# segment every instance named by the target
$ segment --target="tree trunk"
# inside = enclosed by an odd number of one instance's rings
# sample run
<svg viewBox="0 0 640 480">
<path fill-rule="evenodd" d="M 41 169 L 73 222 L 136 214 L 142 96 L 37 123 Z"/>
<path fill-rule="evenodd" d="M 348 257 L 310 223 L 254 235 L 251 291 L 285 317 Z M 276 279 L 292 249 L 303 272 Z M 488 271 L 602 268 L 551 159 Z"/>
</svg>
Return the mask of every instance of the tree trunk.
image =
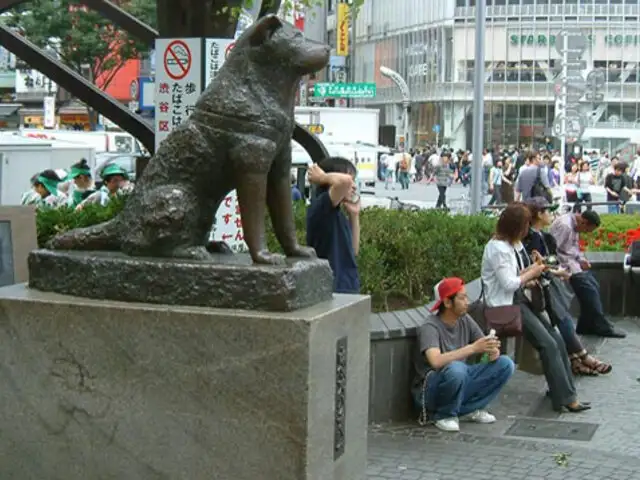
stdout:
<svg viewBox="0 0 640 480">
<path fill-rule="evenodd" d="M 175 38 L 184 37 L 198 37 L 233 38 L 238 20 L 232 16 L 231 8 L 242 6 L 244 0 L 157 0 L 158 29 L 161 37 Z M 226 6 L 226 11 L 222 11 Z"/>
</svg>

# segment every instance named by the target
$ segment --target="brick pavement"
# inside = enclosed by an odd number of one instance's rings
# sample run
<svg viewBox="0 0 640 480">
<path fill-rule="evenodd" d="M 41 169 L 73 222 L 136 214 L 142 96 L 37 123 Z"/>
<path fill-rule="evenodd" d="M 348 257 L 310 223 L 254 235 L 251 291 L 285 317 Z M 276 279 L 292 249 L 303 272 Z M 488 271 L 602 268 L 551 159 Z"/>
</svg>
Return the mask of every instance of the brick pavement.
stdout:
<svg viewBox="0 0 640 480">
<path fill-rule="evenodd" d="M 401 480 L 439 480 L 494 479 L 500 477 L 511 480 L 563 479 L 608 480 L 640 480 L 640 407 L 636 406 L 640 391 L 640 321 L 628 319 L 617 323 L 629 333 L 627 339 L 596 341 L 587 338 L 591 350 L 596 349 L 598 356 L 614 365 L 612 375 L 595 378 L 580 378 L 577 382 L 580 398 L 591 401 L 594 409 L 580 414 L 556 414 L 544 398 L 545 384 L 543 377 L 517 372 L 501 396 L 489 409 L 498 417 L 498 422 L 492 426 L 461 424 L 462 433 L 456 434 L 443 433 L 431 426 L 421 427 L 416 424 L 375 425 L 370 428 L 368 480 L 396 479 Z M 515 419 L 528 417 L 544 418 L 561 421 L 597 423 L 599 427 L 591 440 L 586 442 L 511 437 L 503 436 Z"/>
</svg>

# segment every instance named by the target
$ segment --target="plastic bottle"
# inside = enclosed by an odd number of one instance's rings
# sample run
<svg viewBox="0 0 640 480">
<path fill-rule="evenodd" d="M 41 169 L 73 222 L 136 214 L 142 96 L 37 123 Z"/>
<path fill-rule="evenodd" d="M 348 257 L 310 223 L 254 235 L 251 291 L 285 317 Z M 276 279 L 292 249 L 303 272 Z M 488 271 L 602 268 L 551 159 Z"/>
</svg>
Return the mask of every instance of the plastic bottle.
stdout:
<svg viewBox="0 0 640 480">
<path fill-rule="evenodd" d="M 480 362 L 484 364 L 485 363 L 489 363 L 489 353 L 485 352 L 482 356 Z M 490 338 L 495 338 L 495 335 L 496 333 L 494 329 L 491 329 L 488 336 Z"/>
</svg>

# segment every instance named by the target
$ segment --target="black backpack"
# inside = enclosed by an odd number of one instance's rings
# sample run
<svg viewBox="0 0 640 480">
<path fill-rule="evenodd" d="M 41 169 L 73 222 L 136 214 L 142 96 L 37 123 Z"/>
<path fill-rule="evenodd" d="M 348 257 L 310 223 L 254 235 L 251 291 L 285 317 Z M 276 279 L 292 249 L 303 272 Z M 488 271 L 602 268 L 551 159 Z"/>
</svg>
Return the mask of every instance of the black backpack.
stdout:
<svg viewBox="0 0 640 480">
<path fill-rule="evenodd" d="M 546 199 L 549 203 L 553 203 L 553 196 L 550 190 L 546 187 L 542 181 L 542 166 L 539 166 L 537 175 L 534 183 L 531 189 L 531 197 L 542 197 Z"/>
</svg>

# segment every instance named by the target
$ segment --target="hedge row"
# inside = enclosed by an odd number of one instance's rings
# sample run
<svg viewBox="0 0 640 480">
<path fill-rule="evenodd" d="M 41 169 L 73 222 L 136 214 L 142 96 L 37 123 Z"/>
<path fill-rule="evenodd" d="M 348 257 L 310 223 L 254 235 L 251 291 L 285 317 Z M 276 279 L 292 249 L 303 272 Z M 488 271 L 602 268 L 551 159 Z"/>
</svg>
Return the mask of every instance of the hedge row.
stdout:
<svg viewBox="0 0 640 480">
<path fill-rule="evenodd" d="M 484 246 L 493 234 L 496 219 L 482 215 L 472 216 L 451 216 L 438 210 L 426 210 L 415 212 L 369 208 L 361 211 L 361 244 L 358 262 L 363 292 L 372 296 L 374 310 L 393 310 L 425 303 L 432 294 L 432 288 L 442 277 L 454 275 L 469 281 L 479 276 L 481 259 Z M 37 217 L 38 241 L 42 247 L 53 234 L 73 228 L 87 226 L 106 220 L 116 214 L 123 206 L 125 200 L 119 200 L 106 207 L 91 205 L 79 212 L 64 208 L 53 210 L 40 210 Z M 601 231 L 585 239 L 585 247 L 591 250 L 624 250 L 624 243 L 596 242 L 596 238 L 619 238 L 628 231 L 640 227 L 640 216 L 604 215 Z M 295 208 L 295 215 L 298 238 L 301 243 L 305 243 L 306 206 L 298 202 Z M 274 251 L 281 250 L 273 233 L 270 229 L 267 236 L 269 248 Z"/>
</svg>

